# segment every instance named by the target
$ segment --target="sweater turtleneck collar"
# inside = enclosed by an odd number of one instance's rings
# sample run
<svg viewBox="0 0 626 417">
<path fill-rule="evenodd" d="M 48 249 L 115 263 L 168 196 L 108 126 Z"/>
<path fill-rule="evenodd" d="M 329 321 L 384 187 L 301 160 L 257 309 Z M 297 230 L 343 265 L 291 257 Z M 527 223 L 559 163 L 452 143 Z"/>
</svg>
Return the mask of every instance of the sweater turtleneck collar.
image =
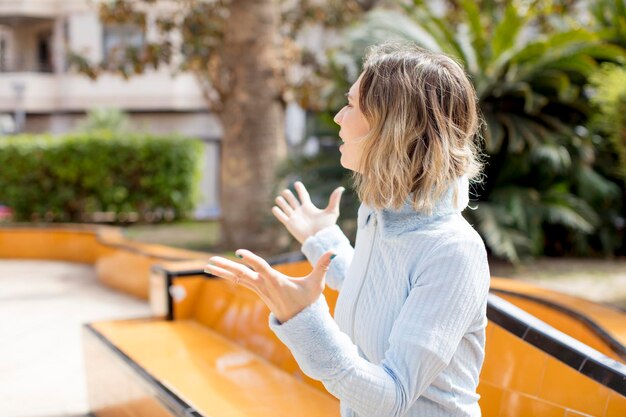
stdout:
<svg viewBox="0 0 626 417">
<path fill-rule="evenodd" d="M 376 210 L 364 204 L 361 204 L 358 215 L 358 226 L 361 228 L 368 224 L 375 216 L 379 220 L 384 235 L 389 237 L 394 236 L 417 229 L 421 225 L 438 217 L 461 212 L 466 208 L 469 203 L 469 180 L 465 175 L 456 180 L 436 203 L 431 214 L 414 210 L 410 197 L 400 209 L 388 209 Z M 455 198 L 455 190 L 457 190 L 456 200 Z"/>
</svg>

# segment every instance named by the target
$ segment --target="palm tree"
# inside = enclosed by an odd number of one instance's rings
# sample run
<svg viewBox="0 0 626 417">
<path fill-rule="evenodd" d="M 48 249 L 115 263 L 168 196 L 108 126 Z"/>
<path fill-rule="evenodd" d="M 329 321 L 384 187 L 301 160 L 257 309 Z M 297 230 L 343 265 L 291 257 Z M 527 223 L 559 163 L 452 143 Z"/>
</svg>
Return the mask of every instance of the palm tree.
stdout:
<svg viewBox="0 0 626 417">
<path fill-rule="evenodd" d="M 599 225 L 599 216 L 586 197 L 577 192 L 583 189 L 605 190 L 609 194 L 615 190 L 611 182 L 594 171 L 594 146 L 584 126 L 591 110 L 583 88 L 589 75 L 597 69 L 599 60 L 612 60 L 626 55 L 624 50 L 605 41 L 601 34 L 579 27 L 563 27 L 564 21 L 560 20 L 560 27 L 549 24 L 550 20 L 538 15 L 534 9 L 523 10 L 510 1 L 505 5 L 491 1 L 460 0 L 442 14 L 436 14 L 421 0 L 402 6 L 402 10 L 376 10 L 368 14 L 364 23 L 349 32 L 346 51 L 359 61 L 367 46 L 394 38 L 413 42 L 431 50 L 446 53 L 462 62 L 475 86 L 486 125 L 483 130 L 484 150 L 488 157 L 477 209 L 467 211 L 468 218 L 475 224 L 493 253 L 515 262 L 528 255 L 541 254 L 546 244 L 546 225 L 559 225 L 575 233 L 590 234 Z"/>
</svg>

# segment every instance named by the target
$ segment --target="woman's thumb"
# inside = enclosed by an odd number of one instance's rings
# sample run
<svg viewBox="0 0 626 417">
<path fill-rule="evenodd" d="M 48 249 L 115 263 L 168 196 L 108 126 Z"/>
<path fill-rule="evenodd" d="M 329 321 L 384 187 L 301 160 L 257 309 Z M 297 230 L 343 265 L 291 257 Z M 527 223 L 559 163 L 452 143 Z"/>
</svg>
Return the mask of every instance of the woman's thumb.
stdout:
<svg viewBox="0 0 626 417">
<path fill-rule="evenodd" d="M 323 254 L 318 260 L 309 277 L 318 282 L 323 282 L 326 274 L 330 266 L 331 262 L 336 255 L 330 251 Z"/>
<path fill-rule="evenodd" d="M 342 195 L 346 188 L 342 187 L 337 187 L 332 193 L 329 199 L 329 203 L 327 207 L 327 210 L 332 211 L 337 211 L 339 210 L 339 206 Z"/>
</svg>

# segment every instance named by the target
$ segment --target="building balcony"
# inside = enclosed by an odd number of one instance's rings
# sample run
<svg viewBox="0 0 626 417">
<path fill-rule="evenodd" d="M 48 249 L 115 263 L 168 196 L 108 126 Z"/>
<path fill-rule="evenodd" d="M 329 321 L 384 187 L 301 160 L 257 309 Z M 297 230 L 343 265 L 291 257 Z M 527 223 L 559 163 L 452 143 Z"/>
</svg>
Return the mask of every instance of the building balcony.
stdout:
<svg viewBox="0 0 626 417">
<path fill-rule="evenodd" d="M 196 80 L 191 74 L 183 74 L 172 77 L 167 70 L 161 70 L 134 77 L 126 81 L 120 76 L 105 74 L 93 81 L 83 75 L 72 73 L 10 72 L 0 72 L 0 113 L 12 113 L 19 107 L 28 113 L 80 112 L 99 107 L 113 107 L 128 111 L 192 111 L 206 109 L 206 103 Z"/>
<path fill-rule="evenodd" d="M 0 0 L 0 24 L 15 26 L 21 23 L 53 18 L 59 14 L 61 1 L 57 0 Z"/>
<path fill-rule="evenodd" d="M 0 74 L 5 73 L 20 73 L 25 72 L 46 73 L 50 73 L 54 72 L 54 68 L 52 62 L 35 62 L 29 61 L 25 59 L 16 59 L 10 60 L 4 59 L 0 55 Z"/>
</svg>

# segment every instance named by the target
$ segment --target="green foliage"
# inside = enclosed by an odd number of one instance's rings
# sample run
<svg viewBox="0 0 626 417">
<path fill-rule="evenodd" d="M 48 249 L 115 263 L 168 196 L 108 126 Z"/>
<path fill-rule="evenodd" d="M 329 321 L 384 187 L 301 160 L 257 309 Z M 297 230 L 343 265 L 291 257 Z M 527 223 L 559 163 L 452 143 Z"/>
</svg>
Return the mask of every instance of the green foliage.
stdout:
<svg viewBox="0 0 626 417">
<path fill-rule="evenodd" d="M 531 2 L 522 8 L 517 2 L 487 0 L 471 1 L 466 0 L 450 1 L 445 11 L 436 13 L 423 1 L 401 2 L 401 10 L 378 9 L 368 14 L 363 24 L 349 31 L 345 53 L 359 63 L 367 46 L 390 40 L 410 41 L 431 50 L 446 53 L 462 62 L 476 88 L 484 121 L 484 150 L 488 157 L 485 171 L 486 179 L 477 191 L 480 196 L 476 210 L 466 211 L 470 221 L 475 224 L 493 253 L 515 262 L 551 249 L 560 254 L 591 250 L 588 239 L 592 233 L 609 233 L 616 228 L 600 219 L 607 201 L 614 201 L 616 184 L 600 172 L 594 162 L 597 151 L 593 137 L 585 127 L 593 111 L 584 89 L 588 79 L 599 67 L 599 62 L 624 59 L 626 51 L 606 39 L 606 33 L 574 25 L 561 15 L 560 6 L 549 7 Z M 596 192 L 592 195 L 581 193 L 590 177 L 596 184 Z M 563 239 L 567 244 L 552 244 Z M 600 241 L 601 250 L 607 250 Z"/>
<path fill-rule="evenodd" d="M 78 129 L 79 131 L 90 132 L 101 130 L 106 130 L 118 133 L 122 133 L 129 130 L 130 122 L 128 115 L 119 109 L 115 108 L 97 108 L 89 111 L 85 120 L 79 124 Z"/>
<path fill-rule="evenodd" d="M 611 41 L 626 48 L 626 0 L 595 0 L 590 2 L 590 10 L 595 18 L 596 24 L 599 30 L 602 30 Z"/>
<path fill-rule="evenodd" d="M 598 107 L 599 112 L 594 119 L 595 126 L 598 131 L 608 137 L 619 159 L 619 163 L 617 169 L 617 174 L 624 180 L 626 180 L 626 67 L 614 65 L 606 64 L 598 72 L 593 74 L 590 78 L 590 82 L 595 92 L 590 100 Z"/>
<path fill-rule="evenodd" d="M 592 178 L 581 192 L 592 197 L 594 205 L 602 215 L 600 219 L 601 224 L 596 237 L 596 246 L 604 248 L 604 252 L 612 253 L 625 250 L 624 209 L 626 205 L 626 67 L 612 64 L 606 63 L 589 78 L 591 100 L 597 111 L 590 123 L 591 133 L 595 143 L 596 155 L 594 166 L 603 177 L 611 179 L 612 187 L 603 191 Z"/>
<path fill-rule="evenodd" d="M 58 137 L 47 135 L 22 135 L 4 138 L 0 143 L 0 201 L 14 210 L 15 220 L 22 221 L 36 220 L 71 222 L 93 221 L 98 219 L 95 213 L 104 212 L 114 213 L 109 221 L 128 221 L 132 220 L 153 221 L 166 212 L 173 218 L 183 217 L 194 207 L 200 171 L 201 142 L 175 137 L 159 137 L 143 134 L 118 134 L 104 129 L 87 133 L 79 133 Z"/>
</svg>

